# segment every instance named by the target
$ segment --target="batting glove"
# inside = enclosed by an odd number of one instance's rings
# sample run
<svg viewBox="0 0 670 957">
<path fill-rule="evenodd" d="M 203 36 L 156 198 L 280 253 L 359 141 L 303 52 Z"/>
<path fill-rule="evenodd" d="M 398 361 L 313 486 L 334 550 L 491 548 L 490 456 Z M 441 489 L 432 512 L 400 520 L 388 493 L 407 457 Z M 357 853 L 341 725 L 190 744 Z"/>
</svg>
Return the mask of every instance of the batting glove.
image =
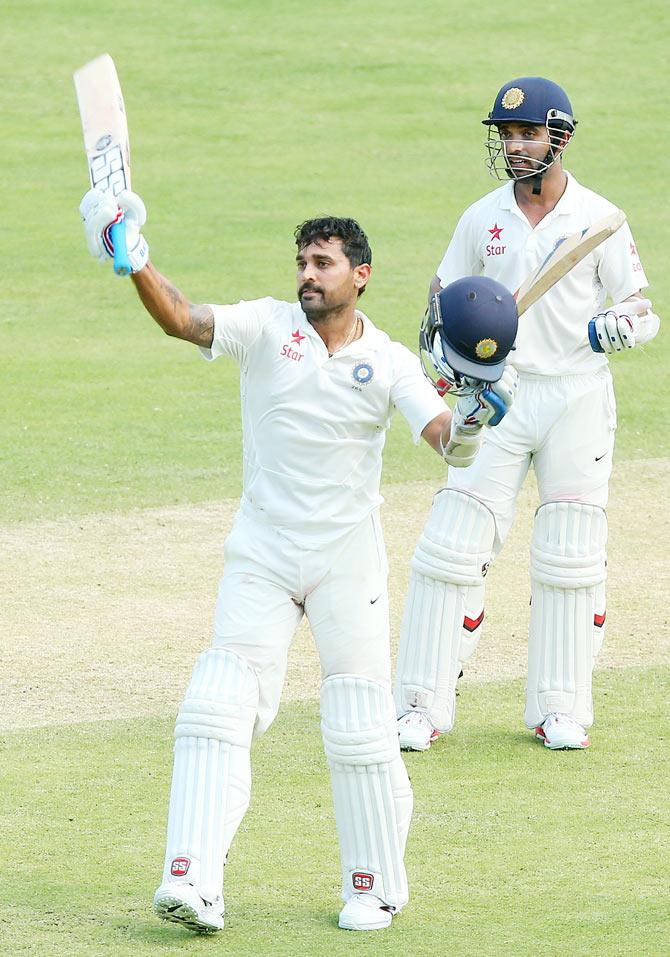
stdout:
<svg viewBox="0 0 670 957">
<path fill-rule="evenodd" d="M 481 439 L 481 431 L 484 426 L 492 427 L 498 425 L 513 403 L 518 386 L 518 374 L 514 368 L 508 364 L 497 382 L 484 384 L 471 394 L 459 396 L 452 415 L 450 438 L 446 446 L 442 446 L 442 454 L 449 465 L 456 467 L 467 467 L 473 462 L 479 450 Z"/>
<path fill-rule="evenodd" d="M 589 325 L 589 337 L 591 345 L 594 351 L 610 354 L 633 348 L 639 340 L 640 317 L 647 313 L 652 305 L 649 299 L 632 299 L 616 304 L 606 311 L 594 316 Z M 654 332 L 651 336 L 647 336 L 644 341 L 653 336 Z"/>
<path fill-rule="evenodd" d="M 146 209 L 140 197 L 129 191 L 124 191 L 115 196 L 110 192 L 92 188 L 85 195 L 80 204 L 80 213 L 84 222 L 84 227 L 88 249 L 92 256 L 102 263 L 114 257 L 114 248 L 111 238 L 111 227 L 122 220 L 125 222 L 127 247 L 130 264 L 133 272 L 137 272 L 146 265 L 149 253 L 149 247 L 140 230 L 146 221 Z"/>
</svg>

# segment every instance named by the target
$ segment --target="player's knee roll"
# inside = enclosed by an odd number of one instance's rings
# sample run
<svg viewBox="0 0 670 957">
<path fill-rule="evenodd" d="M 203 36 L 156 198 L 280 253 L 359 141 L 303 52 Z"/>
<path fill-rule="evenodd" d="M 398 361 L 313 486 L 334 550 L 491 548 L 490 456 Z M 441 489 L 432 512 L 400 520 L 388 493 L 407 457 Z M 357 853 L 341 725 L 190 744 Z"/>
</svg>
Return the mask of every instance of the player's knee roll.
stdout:
<svg viewBox="0 0 670 957">
<path fill-rule="evenodd" d="M 321 688 L 321 727 L 326 755 L 330 763 L 358 765 L 391 763 L 399 753 L 395 714 L 390 689 L 372 680 L 352 675 L 334 675 L 325 679 Z"/>
<path fill-rule="evenodd" d="M 242 657 L 224 648 L 211 648 L 200 655 L 193 672 L 192 679 L 178 714 L 175 729 L 175 737 L 197 737 L 214 739 L 243 747 L 250 746 L 259 701 L 259 686 L 255 672 Z"/>
<path fill-rule="evenodd" d="M 605 510 L 599 507 L 570 501 L 544 503 L 536 512 L 531 550 L 531 576 L 536 582 L 559 588 L 579 588 L 595 586 L 606 579 L 606 566 L 607 519 Z"/>
<path fill-rule="evenodd" d="M 495 520 L 491 511 L 471 495 L 447 487 L 436 495 L 427 523 L 417 545 L 411 564 L 415 571 L 430 578 L 455 584 L 476 585 L 481 583 L 486 574 L 491 556 L 495 535 Z"/>
</svg>

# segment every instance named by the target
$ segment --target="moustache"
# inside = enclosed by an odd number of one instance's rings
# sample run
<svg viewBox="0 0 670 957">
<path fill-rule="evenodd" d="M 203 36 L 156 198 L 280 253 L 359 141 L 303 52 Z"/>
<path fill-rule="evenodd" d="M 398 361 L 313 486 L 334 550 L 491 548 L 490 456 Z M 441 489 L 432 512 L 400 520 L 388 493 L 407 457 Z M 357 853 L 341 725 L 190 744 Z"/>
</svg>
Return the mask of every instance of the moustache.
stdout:
<svg viewBox="0 0 670 957">
<path fill-rule="evenodd" d="M 322 289 L 318 287 L 308 283 L 307 283 L 299 288 L 298 292 L 298 296 L 301 297 L 303 293 L 308 291 L 312 292 L 323 293 Z"/>
</svg>

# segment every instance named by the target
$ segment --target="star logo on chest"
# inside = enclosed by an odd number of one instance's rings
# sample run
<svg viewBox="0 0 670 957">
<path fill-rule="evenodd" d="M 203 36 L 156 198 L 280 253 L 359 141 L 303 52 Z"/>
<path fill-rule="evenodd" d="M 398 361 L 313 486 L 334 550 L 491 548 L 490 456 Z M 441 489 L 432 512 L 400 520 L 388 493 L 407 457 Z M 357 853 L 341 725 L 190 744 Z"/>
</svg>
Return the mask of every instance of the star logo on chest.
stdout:
<svg viewBox="0 0 670 957">
<path fill-rule="evenodd" d="M 300 345 L 302 341 L 307 337 L 303 336 L 298 329 L 292 333 L 292 344 Z"/>
<path fill-rule="evenodd" d="M 495 240 L 500 240 L 502 231 L 503 231 L 503 227 L 499 227 L 496 222 L 493 227 L 488 229 L 488 231 L 491 235 L 491 238 Z"/>
</svg>

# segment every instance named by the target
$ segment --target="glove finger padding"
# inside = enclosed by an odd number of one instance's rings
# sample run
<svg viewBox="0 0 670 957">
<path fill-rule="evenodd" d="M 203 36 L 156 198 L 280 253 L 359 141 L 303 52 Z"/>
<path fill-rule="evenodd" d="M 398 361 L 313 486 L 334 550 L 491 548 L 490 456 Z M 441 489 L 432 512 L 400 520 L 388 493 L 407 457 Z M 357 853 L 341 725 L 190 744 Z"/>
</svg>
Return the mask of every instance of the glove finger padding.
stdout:
<svg viewBox="0 0 670 957">
<path fill-rule="evenodd" d="M 139 230 L 143 227 L 147 219 L 146 207 L 143 201 L 139 195 L 127 190 L 123 190 L 116 196 L 116 200 L 120 208 L 123 210 L 127 229 L 131 224 Z"/>
<path fill-rule="evenodd" d="M 119 221 L 123 215 L 112 192 L 95 189 L 90 189 L 84 196 L 80 204 L 79 208 L 83 221 L 86 240 L 90 254 L 101 262 L 106 262 L 110 255 L 104 240 L 105 233 L 114 223 Z"/>
<path fill-rule="evenodd" d="M 595 316 L 593 320 L 596 336 L 603 352 L 609 354 L 633 348 L 636 344 L 636 328 L 638 324 L 637 317 L 646 314 L 652 305 L 649 299 L 635 298 L 618 303 L 606 311 Z"/>
<path fill-rule="evenodd" d="M 126 230 L 126 241 L 129 260 L 133 273 L 137 272 L 146 265 L 149 254 L 148 244 L 141 233 L 142 226 L 146 223 L 147 215 L 145 205 L 141 198 L 136 194 L 130 191 L 124 190 L 117 195 L 116 199 L 124 215 Z"/>
</svg>

